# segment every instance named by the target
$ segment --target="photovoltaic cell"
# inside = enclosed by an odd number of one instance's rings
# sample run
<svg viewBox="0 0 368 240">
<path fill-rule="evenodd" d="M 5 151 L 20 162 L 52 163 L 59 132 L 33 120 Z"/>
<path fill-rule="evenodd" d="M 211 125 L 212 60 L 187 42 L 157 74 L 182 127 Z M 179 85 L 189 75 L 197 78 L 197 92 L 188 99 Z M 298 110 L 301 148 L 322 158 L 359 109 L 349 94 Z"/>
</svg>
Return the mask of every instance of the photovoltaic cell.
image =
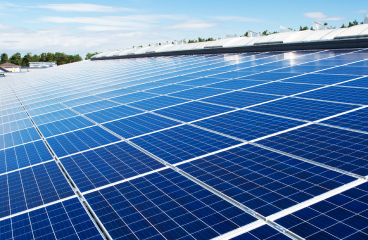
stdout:
<svg viewBox="0 0 368 240">
<path fill-rule="evenodd" d="M 216 104 L 224 105 L 225 106 L 241 108 L 246 107 L 264 102 L 265 102 L 279 98 L 280 98 L 280 96 L 276 96 L 261 94 L 245 92 L 238 91 L 234 92 L 228 93 L 221 95 L 204 99 L 201 101 Z"/>
<path fill-rule="evenodd" d="M 46 207 L 42 208 L 1 221 L 0 222 L 0 238 L 5 240 L 12 239 L 73 239 L 103 239 L 99 232 L 87 214 L 77 198 L 74 198 L 69 200 Z"/>
<path fill-rule="evenodd" d="M 176 163 L 211 152 L 234 145 L 241 143 L 242 142 L 228 138 L 190 126 L 186 125 L 174 128 L 133 139 L 132 142 L 168 162 L 172 164 Z"/>
<path fill-rule="evenodd" d="M 48 142 L 58 157 L 60 157 L 71 154 L 81 151 L 107 144 L 121 140 L 110 133 L 99 127 L 95 126 L 93 127 L 84 129 L 64 134 L 65 135 L 59 135 L 55 137 L 51 137 L 47 139 Z"/>
<path fill-rule="evenodd" d="M 1 186 L 0 189 L 2 189 L 1 202 L 2 210 L 0 214 L 0 217 L 3 217 L 52 202 L 60 199 L 74 195 L 74 193 L 59 169 L 55 162 L 50 162 L 10 173 L 5 175 L 0 175 Z"/>
<path fill-rule="evenodd" d="M 345 112 L 357 107 L 358 106 L 354 106 L 345 104 L 326 102 L 310 100 L 294 98 L 287 98 L 261 105 L 250 108 L 250 110 L 253 110 L 272 114 L 299 119 L 313 121 L 325 118 L 326 117 Z"/>
<path fill-rule="evenodd" d="M 366 239 L 366 184 L 349 190 L 347 183 L 366 176 L 367 134 L 365 109 L 356 110 L 366 103 L 365 84 L 367 49 L 307 51 L 181 56 L 127 59 L 108 61 L 85 61 L 47 70 L 47 76 L 42 73 L 15 75 L 9 80 L 0 82 L 0 160 L 0 182 L 3 193 L 0 197 L 0 239 L 55 238 L 69 238 L 90 239 L 101 237 L 76 195 L 70 186 L 75 186 L 93 207 L 89 214 L 95 214 L 113 238 L 136 239 L 209 239 L 231 232 L 238 239 L 284 239 L 290 232 L 309 239 Z M 272 225 L 272 221 L 263 222 L 263 226 L 253 229 L 251 224 L 258 220 L 244 210 L 229 203 L 236 201 L 266 217 L 275 213 L 290 214 L 278 222 L 280 226 Z M 61 163 L 56 163 L 40 136 L 44 136 Z M 315 120 L 323 121 L 302 128 L 290 129 Z M 303 209 L 305 201 L 311 199 L 318 203 Z M 341 186 L 348 190 L 340 194 L 332 191 Z M 322 193 L 332 195 L 327 200 L 319 201 Z M 159 158 L 176 166 L 162 164 Z M 291 207 L 296 211 L 292 214 L 285 212 Z M 36 131 L 27 112 L 41 133 Z M 92 122 L 102 123 L 103 127 L 95 126 Z M 63 104 L 82 114 L 78 115 Z M 123 141 L 117 134 L 130 140 Z"/>
<path fill-rule="evenodd" d="M 319 202 L 309 207 L 300 210 L 294 213 L 277 220 L 277 222 L 306 239 L 366 239 L 368 236 L 367 232 L 368 216 L 368 187 L 367 182 L 361 185 Z"/>
<path fill-rule="evenodd" d="M 319 125 L 312 125 L 266 139 L 262 140 L 257 143 L 308 159 L 316 162 L 321 163 L 347 171 L 362 175 L 368 175 L 367 160 L 367 143 L 368 135 Z"/>
<path fill-rule="evenodd" d="M 303 94 L 300 95 L 301 97 L 317 99 L 340 102 L 358 104 L 364 104 L 364 105 L 368 104 L 368 98 L 366 97 L 368 92 L 368 89 L 357 88 L 353 88 L 337 87 L 331 86 L 333 87 L 330 87 L 318 90 Z"/>
<path fill-rule="evenodd" d="M 164 167 L 164 165 L 126 143 L 122 142 L 116 144 L 82 153 L 61 159 L 61 161 L 81 191 L 86 191 L 94 188 L 99 187 L 141 174 L 160 168 Z"/>
<path fill-rule="evenodd" d="M 125 138 L 129 138 L 137 136 L 162 129 L 174 126 L 180 124 L 180 123 L 161 117 L 148 113 L 143 114 L 115 121 L 103 124 L 103 126 Z"/>
<path fill-rule="evenodd" d="M 368 132 L 368 109 L 365 108 L 360 110 L 356 111 L 327 120 L 322 122 L 323 123 L 332 125 L 340 127 L 348 128 L 356 130 L 364 131 Z"/>
<path fill-rule="evenodd" d="M 245 140 L 250 140 L 261 137 L 290 128 L 303 124 L 305 123 L 288 119 L 271 116 L 247 111 L 240 110 L 235 112 L 230 113 L 207 119 L 197 122 L 194 124 L 214 131 L 222 133 Z"/>
<path fill-rule="evenodd" d="M 148 99 L 135 102 L 128 104 L 130 106 L 142 109 L 149 111 L 155 110 L 161 108 L 167 107 L 183 103 L 190 100 L 177 98 L 166 96 L 159 96 L 157 97 L 156 97 Z"/>
<path fill-rule="evenodd" d="M 143 111 L 133 108 L 126 106 L 118 106 L 116 107 L 110 108 L 91 113 L 84 115 L 87 117 L 99 123 L 101 123 L 126 117 L 138 114 L 143 112 Z"/>
<path fill-rule="evenodd" d="M 226 195 L 250 208 L 264 216 L 268 216 L 341 186 L 356 179 L 354 178 L 295 159 L 250 145 L 247 145 L 177 166 L 181 169 Z"/>
<path fill-rule="evenodd" d="M 340 83 L 338 82 L 342 82 L 356 78 L 358 76 L 344 75 L 338 75 L 320 74 L 308 74 L 304 75 L 298 76 L 281 81 L 283 82 L 295 82 L 300 83 L 319 84 L 326 85 Z"/>
<path fill-rule="evenodd" d="M 198 102 L 189 102 L 191 103 L 187 103 L 167 108 L 160 110 L 155 111 L 156 113 L 175 119 L 182 121 L 192 121 L 218 114 L 232 110 L 231 108 L 224 107 Z"/>
<path fill-rule="evenodd" d="M 198 185 L 186 178 L 169 169 L 156 173 L 95 192 L 86 195 L 87 200 L 102 222 L 110 234 L 115 239 L 179 239 L 183 238 L 190 239 L 209 239 L 257 220 L 256 219 L 217 196 L 202 188 Z"/>
</svg>

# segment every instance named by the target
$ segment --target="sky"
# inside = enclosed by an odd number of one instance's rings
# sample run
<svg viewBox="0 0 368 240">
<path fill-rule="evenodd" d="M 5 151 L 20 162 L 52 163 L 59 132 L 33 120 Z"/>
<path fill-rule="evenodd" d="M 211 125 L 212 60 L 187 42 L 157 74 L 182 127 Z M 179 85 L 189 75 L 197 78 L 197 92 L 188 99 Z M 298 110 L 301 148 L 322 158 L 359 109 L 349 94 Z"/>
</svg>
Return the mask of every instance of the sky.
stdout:
<svg viewBox="0 0 368 240">
<path fill-rule="evenodd" d="M 27 1 L 19 2 L 15 1 L 9 2 L 0 1 L 0 53 L 6 52 L 9 56 L 16 52 L 38 54 L 45 52 L 64 52 L 68 54 L 79 54 L 83 57 L 89 52 L 100 52 L 111 49 L 123 49 L 141 45 L 145 46 L 149 44 L 176 40 L 204 38 L 224 38 L 227 33 L 241 35 L 250 30 L 258 32 L 269 31 L 278 31 L 280 26 L 297 29 L 301 26 L 311 27 L 314 21 L 322 23 L 327 22 L 329 26 L 340 28 L 342 24 L 356 20 L 360 23 L 364 18 L 364 14 L 368 14 L 368 6 L 364 0 L 356 0 L 351 5 L 343 1 L 321 0 L 300 1 L 272 0 L 255 1 L 239 0 L 222 1 L 196 0 L 186 0 L 182 1 L 174 0 L 112 0 L 96 1 L 92 0 L 84 1 L 39 1 L 35 2 Z"/>
</svg>

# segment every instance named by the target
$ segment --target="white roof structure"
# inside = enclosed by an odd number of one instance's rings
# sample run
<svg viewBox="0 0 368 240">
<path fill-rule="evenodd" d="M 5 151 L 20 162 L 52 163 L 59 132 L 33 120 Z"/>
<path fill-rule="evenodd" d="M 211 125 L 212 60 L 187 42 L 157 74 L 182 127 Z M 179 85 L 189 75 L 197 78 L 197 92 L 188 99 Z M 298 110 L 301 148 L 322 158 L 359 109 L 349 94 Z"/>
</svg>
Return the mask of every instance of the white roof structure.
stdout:
<svg viewBox="0 0 368 240">
<path fill-rule="evenodd" d="M 164 52 L 172 52 L 190 50 L 196 50 L 212 48 L 222 48 L 245 47 L 249 47 L 259 45 L 275 44 L 296 43 L 325 41 L 338 40 L 357 38 L 368 38 L 368 16 L 366 15 L 364 22 L 365 24 L 358 25 L 347 28 L 331 29 L 317 22 L 314 25 L 314 30 L 296 31 L 292 31 L 284 27 L 280 26 L 280 33 L 272 34 L 265 36 L 249 30 L 249 37 L 243 37 L 245 36 L 237 37 L 229 34 L 227 38 L 214 41 L 202 42 L 186 44 L 182 42 L 175 42 L 174 44 L 166 43 L 162 45 L 155 45 L 142 48 L 130 48 L 123 51 L 110 50 L 99 54 L 92 57 L 93 59 L 97 59 L 103 57 L 115 56 L 134 55 Z"/>
</svg>

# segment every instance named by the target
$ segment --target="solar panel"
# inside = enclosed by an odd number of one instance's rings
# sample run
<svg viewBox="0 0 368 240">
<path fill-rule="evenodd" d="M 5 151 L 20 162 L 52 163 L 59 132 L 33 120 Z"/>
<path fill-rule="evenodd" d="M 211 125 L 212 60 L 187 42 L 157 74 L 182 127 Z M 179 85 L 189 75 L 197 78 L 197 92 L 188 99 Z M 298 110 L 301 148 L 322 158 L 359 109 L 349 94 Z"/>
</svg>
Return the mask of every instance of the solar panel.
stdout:
<svg viewBox="0 0 368 240">
<path fill-rule="evenodd" d="M 0 239 L 212 239 L 366 239 L 368 219 L 367 181 L 368 171 L 367 65 L 368 54 L 366 49 L 247 53 L 173 56 L 102 61 L 87 61 L 1 78 L 0 87 Z"/>
</svg>

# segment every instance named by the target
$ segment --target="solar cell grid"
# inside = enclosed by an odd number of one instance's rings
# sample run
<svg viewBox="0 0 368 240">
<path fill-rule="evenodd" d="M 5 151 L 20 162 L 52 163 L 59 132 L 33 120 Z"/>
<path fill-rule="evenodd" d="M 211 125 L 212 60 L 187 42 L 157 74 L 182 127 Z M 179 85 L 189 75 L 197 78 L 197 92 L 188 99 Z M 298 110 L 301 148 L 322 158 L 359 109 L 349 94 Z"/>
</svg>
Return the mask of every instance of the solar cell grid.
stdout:
<svg viewBox="0 0 368 240">
<path fill-rule="evenodd" d="M 288 209 L 309 199 L 316 201 L 322 193 L 335 194 L 333 190 L 367 174 L 365 159 L 367 137 L 365 111 L 358 104 L 366 104 L 364 78 L 353 80 L 364 75 L 368 55 L 366 50 L 331 50 L 327 51 L 277 52 L 241 54 L 178 56 L 108 61 L 86 61 L 51 69 L 39 74 L 16 76 L 2 83 L 0 101 L 0 139 L 4 149 L 0 150 L 0 176 L 3 192 L 0 208 L 4 218 L 0 221 L 1 235 L 24 239 L 29 234 L 51 238 L 72 237 L 86 238 L 100 237 L 89 216 L 76 198 L 66 201 L 62 199 L 76 196 L 20 104 L 22 103 L 62 164 L 63 171 L 84 195 L 112 238 L 153 239 L 207 239 L 236 230 L 237 239 L 283 239 L 288 233 L 281 233 L 266 225 L 245 232 L 238 228 L 258 220 L 228 202 L 236 201 L 266 217 Z M 365 238 L 365 213 L 356 214 L 354 208 L 365 209 L 365 189 L 357 188 L 344 195 L 345 203 L 340 195 L 334 201 L 336 211 L 310 209 L 318 211 L 331 219 L 305 218 L 312 212 L 307 208 L 297 211 L 290 219 L 300 219 L 291 225 L 287 221 L 280 225 L 305 238 Z M 105 128 L 130 140 L 126 142 L 100 127 L 94 125 L 93 121 L 100 123 Z M 320 121 L 326 117 L 330 120 L 291 130 L 309 121 Z M 339 220 L 347 211 L 354 212 L 354 216 Z M 18 216 L 10 215 L 34 208 L 40 208 Z M 67 209 L 65 202 L 74 200 L 71 208 Z M 257 140 L 256 144 L 246 144 L 245 140 Z M 157 157 L 175 166 L 162 164 Z M 331 84 L 339 85 L 313 90 Z M 53 206 L 58 209 L 55 216 L 52 210 Z M 82 114 L 78 115 L 63 104 Z M 173 170 L 186 171 L 181 175 Z M 187 173 L 198 179 L 196 183 Z M 258 140 L 270 134 L 275 136 Z M 191 122 L 192 126 L 179 122 Z M 281 96 L 299 95 L 285 98 Z"/>
<path fill-rule="evenodd" d="M 257 143 L 282 151 L 311 160 L 354 173 L 364 176 L 368 175 L 367 164 L 367 141 L 368 135 L 364 134 L 340 129 L 317 125 L 311 125 L 287 133 L 281 134 L 277 136 L 262 140 Z"/>
<path fill-rule="evenodd" d="M 74 195 L 74 193 L 58 167 L 54 162 L 50 162 L 10 173 L 0 176 L 1 180 L 1 185 L 0 189 L 2 189 L 1 203 L 2 209 L 0 217 L 4 217 L 16 213 L 20 212 L 67 197 Z"/>
<path fill-rule="evenodd" d="M 364 184 L 322 201 L 277 220 L 277 222 L 306 239 L 364 239 L 368 237 L 367 232 L 368 216 L 367 183 Z"/>
<path fill-rule="evenodd" d="M 124 238 L 141 239 L 157 238 L 178 239 L 184 238 L 189 239 L 209 239 L 257 220 L 234 206 L 197 185 L 188 179 L 171 170 L 165 170 L 158 173 L 151 174 L 145 177 L 134 180 L 92 193 L 85 195 L 88 201 L 114 239 Z"/>
<path fill-rule="evenodd" d="M 181 169 L 226 195 L 250 208 L 264 216 L 268 216 L 336 188 L 356 179 L 339 173 L 338 173 L 295 159 L 250 145 L 247 145 L 177 166 Z"/>
<path fill-rule="evenodd" d="M 5 240 L 10 239 L 60 239 L 64 238 L 73 239 L 103 239 L 99 232 L 77 199 L 72 199 L 46 207 L 4 220 L 0 222 L 0 238 Z"/>
<path fill-rule="evenodd" d="M 86 191 L 125 179 L 149 172 L 150 171 L 164 167 L 164 165 L 126 143 L 123 142 L 82 153 L 61 159 L 61 161 L 68 172 L 81 191 Z"/>
</svg>

